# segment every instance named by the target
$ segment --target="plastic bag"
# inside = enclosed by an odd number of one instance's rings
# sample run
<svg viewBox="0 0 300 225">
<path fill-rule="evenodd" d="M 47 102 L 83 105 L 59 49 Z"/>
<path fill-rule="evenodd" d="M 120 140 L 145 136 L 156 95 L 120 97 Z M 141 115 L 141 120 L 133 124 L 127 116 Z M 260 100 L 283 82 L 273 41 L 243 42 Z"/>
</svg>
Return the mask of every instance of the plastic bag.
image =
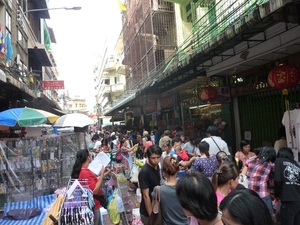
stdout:
<svg viewBox="0 0 300 225">
<path fill-rule="evenodd" d="M 116 197 L 114 196 L 110 203 L 108 207 L 108 212 L 110 219 L 113 224 L 118 224 L 120 221 L 120 213 L 118 211 L 117 206 Z"/>
<path fill-rule="evenodd" d="M 123 203 L 122 198 L 117 194 L 115 198 L 116 199 L 117 209 L 119 213 L 121 213 L 125 211 Z"/>
<path fill-rule="evenodd" d="M 130 181 L 131 179 L 131 182 L 136 183 L 138 182 L 138 176 L 139 170 L 138 170 L 139 168 L 140 167 L 134 164 L 133 165 L 130 176 L 131 177 Z"/>
</svg>

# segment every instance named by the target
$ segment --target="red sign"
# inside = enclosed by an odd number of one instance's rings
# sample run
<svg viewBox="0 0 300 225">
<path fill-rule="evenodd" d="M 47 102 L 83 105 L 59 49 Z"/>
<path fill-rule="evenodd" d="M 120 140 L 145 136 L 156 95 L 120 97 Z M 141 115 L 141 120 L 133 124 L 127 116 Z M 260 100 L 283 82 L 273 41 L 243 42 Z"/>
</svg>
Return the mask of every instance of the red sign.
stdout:
<svg viewBox="0 0 300 225">
<path fill-rule="evenodd" d="M 64 81 L 62 80 L 52 80 L 50 81 L 43 81 L 43 90 L 61 89 L 64 89 Z"/>
</svg>

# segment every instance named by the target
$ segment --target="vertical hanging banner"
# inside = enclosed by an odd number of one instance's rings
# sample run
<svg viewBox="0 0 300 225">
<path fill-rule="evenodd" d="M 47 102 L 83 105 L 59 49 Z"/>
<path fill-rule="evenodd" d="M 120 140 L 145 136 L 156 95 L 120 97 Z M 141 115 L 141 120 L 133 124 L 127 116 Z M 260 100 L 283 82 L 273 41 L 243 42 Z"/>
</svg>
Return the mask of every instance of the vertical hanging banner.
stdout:
<svg viewBox="0 0 300 225">
<path fill-rule="evenodd" d="M 43 90 L 49 90 L 60 89 L 64 89 L 64 81 L 62 80 L 56 80 L 52 81 L 43 81 Z"/>
</svg>

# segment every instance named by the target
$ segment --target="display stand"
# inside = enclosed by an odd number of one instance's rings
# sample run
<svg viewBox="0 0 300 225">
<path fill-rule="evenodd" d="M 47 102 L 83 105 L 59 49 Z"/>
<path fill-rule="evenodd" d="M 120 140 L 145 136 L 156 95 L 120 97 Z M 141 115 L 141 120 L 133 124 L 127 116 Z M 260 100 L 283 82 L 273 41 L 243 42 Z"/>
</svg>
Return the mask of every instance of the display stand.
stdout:
<svg viewBox="0 0 300 225">
<path fill-rule="evenodd" d="M 45 135 L 41 137 L 34 137 L 14 138 L 0 139 L 0 208 L 4 206 L 4 203 L 29 200 L 36 197 L 53 193 L 58 188 L 68 184 L 70 174 L 75 161 L 75 155 L 78 149 L 77 145 L 78 141 L 74 133 L 70 134 L 54 135 Z"/>
<path fill-rule="evenodd" d="M 90 225 L 94 224 L 94 215 L 92 210 L 94 203 L 92 193 L 88 187 L 87 180 L 70 179 L 62 206 L 59 215 L 58 221 L 57 225 L 67 225 L 71 224 L 82 225 Z"/>
</svg>

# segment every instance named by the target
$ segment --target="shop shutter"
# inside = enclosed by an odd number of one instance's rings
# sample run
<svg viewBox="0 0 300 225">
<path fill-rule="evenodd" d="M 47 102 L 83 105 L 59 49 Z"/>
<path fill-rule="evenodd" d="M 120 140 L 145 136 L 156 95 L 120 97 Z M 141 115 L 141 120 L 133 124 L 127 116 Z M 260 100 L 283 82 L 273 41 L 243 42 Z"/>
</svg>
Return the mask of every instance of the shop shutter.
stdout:
<svg viewBox="0 0 300 225">
<path fill-rule="evenodd" d="M 244 139 L 244 131 L 251 131 L 251 149 L 262 146 L 265 144 L 269 143 L 273 145 L 276 140 L 278 139 L 277 134 L 278 129 L 282 126 L 282 117 L 285 110 L 285 97 L 281 93 L 281 91 L 273 89 L 268 91 L 261 92 L 245 96 L 238 97 L 239 112 L 240 116 L 241 135 L 242 135 L 241 139 Z M 300 85 L 294 88 L 289 90 L 288 98 L 290 102 L 290 109 L 299 108 L 300 98 Z"/>
</svg>

